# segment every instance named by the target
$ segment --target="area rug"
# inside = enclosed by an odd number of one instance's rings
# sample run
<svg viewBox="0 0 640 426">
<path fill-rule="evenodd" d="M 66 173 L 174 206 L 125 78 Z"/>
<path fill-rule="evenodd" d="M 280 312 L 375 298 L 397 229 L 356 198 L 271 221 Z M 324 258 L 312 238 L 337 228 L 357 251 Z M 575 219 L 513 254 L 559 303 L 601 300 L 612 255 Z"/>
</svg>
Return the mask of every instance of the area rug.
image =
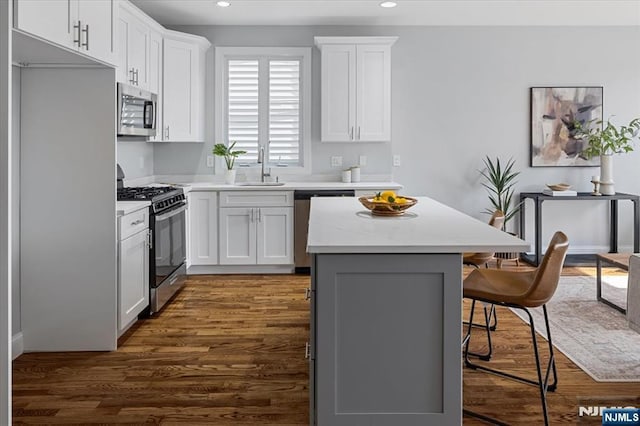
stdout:
<svg viewBox="0 0 640 426">
<path fill-rule="evenodd" d="M 640 381 L 640 334 L 629 329 L 625 315 L 610 307 L 596 300 L 596 277 L 580 276 L 562 276 L 558 288 L 551 301 L 547 304 L 550 320 L 550 325 L 554 346 L 594 379 L 600 382 L 629 382 Z M 607 299 L 626 307 L 626 276 L 610 276 L 603 278 L 603 294 Z M 537 332 L 546 338 L 542 308 L 537 308 L 532 311 Z M 520 310 L 512 309 L 524 321 L 527 314 Z"/>
</svg>

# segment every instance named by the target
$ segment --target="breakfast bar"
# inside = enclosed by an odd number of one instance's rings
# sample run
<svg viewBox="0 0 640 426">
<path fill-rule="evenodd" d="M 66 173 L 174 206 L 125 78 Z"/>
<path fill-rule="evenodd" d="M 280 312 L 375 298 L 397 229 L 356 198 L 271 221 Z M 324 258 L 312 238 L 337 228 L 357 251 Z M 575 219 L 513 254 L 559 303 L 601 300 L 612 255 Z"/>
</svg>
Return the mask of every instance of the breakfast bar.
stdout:
<svg viewBox="0 0 640 426">
<path fill-rule="evenodd" d="M 399 217 L 374 217 L 356 198 L 316 198 L 312 199 L 309 223 L 308 252 L 312 254 L 310 370 L 310 425 L 337 426 L 379 425 L 412 426 L 429 424 L 460 425 L 462 420 L 461 323 L 462 273 L 462 252 L 525 251 L 530 248 L 527 243 L 427 197 L 419 197 L 417 204 Z"/>
</svg>

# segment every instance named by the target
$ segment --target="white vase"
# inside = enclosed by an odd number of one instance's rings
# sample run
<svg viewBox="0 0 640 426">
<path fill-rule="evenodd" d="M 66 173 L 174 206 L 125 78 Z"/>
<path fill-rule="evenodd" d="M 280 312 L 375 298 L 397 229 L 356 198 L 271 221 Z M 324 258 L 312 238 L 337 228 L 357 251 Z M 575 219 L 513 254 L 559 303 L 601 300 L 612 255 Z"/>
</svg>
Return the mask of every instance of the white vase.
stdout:
<svg viewBox="0 0 640 426">
<path fill-rule="evenodd" d="M 226 170 L 225 175 L 225 184 L 232 185 L 235 183 L 236 175 L 236 170 L 234 169 L 230 170 Z"/>
<path fill-rule="evenodd" d="M 600 192 L 604 195 L 614 195 L 615 193 L 613 175 L 613 155 L 609 154 L 610 155 L 601 155 L 600 158 L 601 165 L 600 180 Z"/>
</svg>

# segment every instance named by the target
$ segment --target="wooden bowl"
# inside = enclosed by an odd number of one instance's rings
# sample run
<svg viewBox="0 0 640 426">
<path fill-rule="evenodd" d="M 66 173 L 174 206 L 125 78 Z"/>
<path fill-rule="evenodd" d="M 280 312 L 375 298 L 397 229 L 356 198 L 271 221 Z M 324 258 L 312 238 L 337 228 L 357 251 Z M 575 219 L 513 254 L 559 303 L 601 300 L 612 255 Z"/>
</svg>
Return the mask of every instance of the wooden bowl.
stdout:
<svg viewBox="0 0 640 426">
<path fill-rule="evenodd" d="M 398 216 L 403 215 L 406 210 L 418 203 L 418 199 L 412 197 L 400 196 L 406 200 L 406 203 L 401 204 L 399 203 L 393 203 L 381 201 L 373 201 L 374 196 L 363 196 L 358 198 L 363 206 L 370 210 L 372 215 L 379 216 Z"/>
<path fill-rule="evenodd" d="M 555 191 L 563 191 L 567 190 L 571 188 L 571 185 L 566 183 L 559 183 L 555 184 L 547 184 L 546 186 L 552 190 Z"/>
</svg>

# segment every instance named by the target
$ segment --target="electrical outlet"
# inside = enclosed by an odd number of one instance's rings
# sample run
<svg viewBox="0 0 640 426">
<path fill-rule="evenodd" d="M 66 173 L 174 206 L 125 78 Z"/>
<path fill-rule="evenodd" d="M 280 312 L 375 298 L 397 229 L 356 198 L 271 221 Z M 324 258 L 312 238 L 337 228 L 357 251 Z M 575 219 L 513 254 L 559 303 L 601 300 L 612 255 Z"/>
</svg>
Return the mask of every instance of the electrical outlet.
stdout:
<svg viewBox="0 0 640 426">
<path fill-rule="evenodd" d="M 331 159 L 331 166 L 334 167 L 342 167 L 342 157 L 340 156 L 332 156 Z"/>
<path fill-rule="evenodd" d="M 359 158 L 359 166 L 366 166 L 367 164 L 367 157 L 364 155 L 360 155 Z"/>
<path fill-rule="evenodd" d="M 140 156 L 139 159 L 139 167 L 140 169 L 144 169 L 145 164 L 145 160 L 143 156 Z"/>
<path fill-rule="evenodd" d="M 212 155 L 208 155 L 206 161 L 207 167 L 212 168 L 214 167 L 214 157 Z"/>
<path fill-rule="evenodd" d="M 394 167 L 398 167 L 401 166 L 401 159 L 400 155 L 393 155 L 393 165 Z"/>
</svg>

